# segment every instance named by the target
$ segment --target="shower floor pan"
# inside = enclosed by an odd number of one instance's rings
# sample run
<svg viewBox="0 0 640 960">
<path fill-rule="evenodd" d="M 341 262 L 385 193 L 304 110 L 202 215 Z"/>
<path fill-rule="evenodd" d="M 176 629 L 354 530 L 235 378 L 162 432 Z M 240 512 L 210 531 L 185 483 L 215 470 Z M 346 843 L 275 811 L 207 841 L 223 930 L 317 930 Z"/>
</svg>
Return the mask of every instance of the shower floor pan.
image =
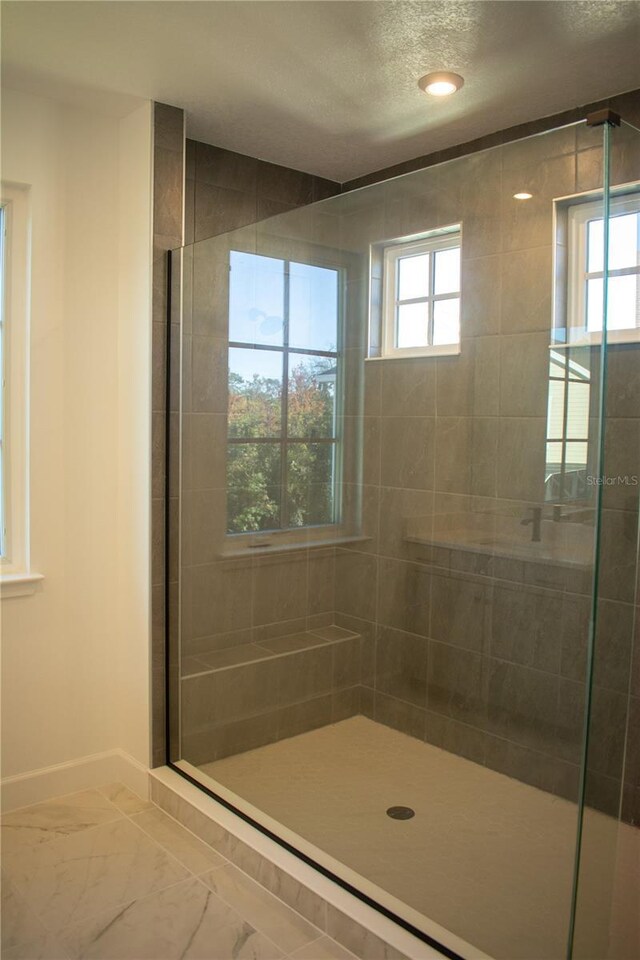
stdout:
<svg viewBox="0 0 640 960">
<path fill-rule="evenodd" d="M 577 805 L 417 740 L 359 715 L 291 738 L 200 766 L 203 782 L 228 797 L 235 795 L 240 809 L 247 803 L 284 827 L 283 833 L 301 838 L 300 848 L 322 863 L 324 855 L 344 865 L 365 894 L 393 910 L 398 901 L 408 906 L 411 917 L 424 916 L 426 930 L 432 921 L 491 956 L 505 960 L 558 960 L 565 956 L 577 823 Z M 588 870 L 582 889 L 584 912 L 578 919 L 578 932 L 602 958 L 640 957 L 640 928 L 637 911 L 627 908 L 639 894 L 640 831 L 590 809 L 586 814 L 587 856 L 599 866 Z M 392 819 L 386 811 L 393 806 L 410 807 L 416 814 L 408 819 Z M 609 935 L 607 943 L 597 944 L 604 930 Z M 614 901 L 606 894 L 614 887 Z"/>
</svg>

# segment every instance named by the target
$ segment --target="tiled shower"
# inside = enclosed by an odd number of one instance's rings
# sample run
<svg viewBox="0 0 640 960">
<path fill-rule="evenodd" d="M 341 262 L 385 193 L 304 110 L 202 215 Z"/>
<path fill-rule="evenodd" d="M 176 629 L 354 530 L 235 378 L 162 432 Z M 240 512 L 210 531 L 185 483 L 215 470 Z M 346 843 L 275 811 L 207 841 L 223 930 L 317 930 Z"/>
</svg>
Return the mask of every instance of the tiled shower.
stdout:
<svg viewBox="0 0 640 960">
<path fill-rule="evenodd" d="M 558 953 L 538 955 L 589 957 L 581 889 L 589 889 L 589 842 L 609 822 L 636 835 L 640 814 L 638 579 L 638 474 L 640 470 L 640 341 L 624 322 L 619 279 L 637 276 L 638 245 L 621 267 L 582 272 L 580 283 L 598 280 L 609 290 L 608 308 L 593 285 L 586 289 L 608 325 L 604 338 L 593 326 L 576 335 L 575 209 L 590 204 L 613 251 L 615 217 L 637 207 L 640 172 L 640 132 L 624 118 L 594 125 L 583 121 L 347 192 L 293 171 L 280 175 L 255 161 L 233 165 L 223 151 L 192 143 L 187 154 L 187 245 L 172 255 L 172 380 L 174 391 L 170 496 L 177 509 L 169 528 L 169 555 L 178 588 L 168 595 L 173 634 L 169 657 L 172 761 L 215 793 L 231 789 L 238 810 L 261 794 L 224 783 L 224 763 L 247 754 L 263 770 L 283 743 L 365 718 L 372 743 L 379 728 L 394 730 L 410 755 L 423 744 L 425 768 L 441 751 L 492 772 L 498 795 L 507 777 L 570 816 L 572 853 L 568 878 L 558 902 Z M 388 299 L 384 252 L 389 245 L 446 234 L 459 226 L 459 344 L 447 354 L 385 356 L 383 331 Z M 295 396 L 291 370 L 320 358 L 308 396 L 330 397 L 332 424 L 306 433 L 288 427 Z M 515 943 L 495 943 L 471 922 L 454 929 L 417 897 L 405 905 L 415 928 L 435 920 L 490 956 L 519 957 Z M 242 381 L 242 410 L 249 409 L 256 384 L 267 384 L 274 421 L 238 425 L 234 375 Z M 367 895 L 406 920 L 400 888 L 373 867 L 361 884 Z M 319 308 L 313 283 L 336 276 L 338 306 Z M 296 331 L 295 295 L 302 276 L 310 319 L 304 336 Z M 347 843 L 324 852 L 355 872 Z M 283 305 L 280 326 L 269 325 L 275 288 Z M 304 451 L 311 465 L 292 494 Z M 420 852 L 403 870 L 430 869 Z M 516 920 L 527 929 L 540 925 L 539 917 L 524 914 Z M 265 813 L 290 831 L 275 802 Z M 272 364 L 285 356 L 285 374 L 263 372 Z M 234 459 L 244 455 L 253 468 L 234 471 Z M 311 825 L 300 843 L 316 843 Z"/>
</svg>

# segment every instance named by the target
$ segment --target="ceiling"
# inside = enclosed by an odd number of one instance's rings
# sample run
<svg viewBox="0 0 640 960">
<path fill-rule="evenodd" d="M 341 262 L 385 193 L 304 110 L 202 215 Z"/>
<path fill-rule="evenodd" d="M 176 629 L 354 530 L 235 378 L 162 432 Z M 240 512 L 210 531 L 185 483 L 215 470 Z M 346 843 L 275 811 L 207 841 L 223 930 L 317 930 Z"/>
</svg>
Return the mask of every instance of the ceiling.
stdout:
<svg viewBox="0 0 640 960">
<path fill-rule="evenodd" d="M 1 16 L 4 83 L 122 115 L 132 109 L 138 98 L 150 98 L 183 107 L 187 111 L 189 136 L 237 151 L 342 181 L 522 122 L 640 87 L 640 2 L 534 0 L 453 2 L 406 2 L 402 0 L 227 2 L 154 2 L 92 2 L 29 2 L 5 0 Z M 464 88 L 451 99 L 430 99 L 417 88 L 417 79 L 427 71 L 451 69 L 465 76 Z"/>
</svg>

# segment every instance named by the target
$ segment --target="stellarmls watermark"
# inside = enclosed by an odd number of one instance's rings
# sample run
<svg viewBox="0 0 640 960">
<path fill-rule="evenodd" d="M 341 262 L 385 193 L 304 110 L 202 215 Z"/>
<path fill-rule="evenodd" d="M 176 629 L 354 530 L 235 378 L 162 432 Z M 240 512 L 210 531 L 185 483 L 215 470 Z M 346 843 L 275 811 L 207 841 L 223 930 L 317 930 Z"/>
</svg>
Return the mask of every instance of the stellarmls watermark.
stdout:
<svg viewBox="0 0 640 960">
<path fill-rule="evenodd" d="M 639 485 L 640 479 L 639 475 L 595 476 L 588 476 L 586 478 L 587 485 L 594 486 L 630 486 L 635 487 Z"/>
</svg>

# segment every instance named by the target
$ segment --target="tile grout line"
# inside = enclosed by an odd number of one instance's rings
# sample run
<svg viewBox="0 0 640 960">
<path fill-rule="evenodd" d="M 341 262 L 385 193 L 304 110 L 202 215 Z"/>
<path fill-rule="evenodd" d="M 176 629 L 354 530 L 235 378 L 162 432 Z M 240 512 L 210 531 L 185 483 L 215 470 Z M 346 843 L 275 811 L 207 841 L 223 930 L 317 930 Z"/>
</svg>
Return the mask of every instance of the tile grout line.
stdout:
<svg viewBox="0 0 640 960">
<path fill-rule="evenodd" d="M 283 901 L 257 881 L 241 870 L 241 868 L 232 863 L 230 865 L 241 873 L 243 877 L 248 878 L 249 882 L 259 888 L 266 895 L 267 901 L 270 897 L 280 905 L 285 907 L 287 911 L 304 921 L 304 923 L 319 932 L 317 937 L 313 938 L 296 950 L 309 944 L 317 942 L 325 933 L 308 920 Z M 222 894 L 217 891 L 212 891 L 219 899 L 233 909 L 239 912 L 239 908 L 231 903 Z M 283 949 L 274 940 L 258 927 L 254 928 L 273 942 L 279 949 Z M 216 869 L 222 869 L 225 865 Z"/>
<path fill-rule="evenodd" d="M 242 916 L 238 907 L 231 904 L 215 891 L 213 890 L 202 880 L 202 881 L 206 888 L 224 904 L 240 916 L 247 923 L 257 932 L 275 946 L 278 950 L 282 952 L 285 958 L 289 956 L 283 948 L 277 942 L 260 927 L 256 926 L 253 921 L 249 921 L 249 920 Z M 309 946 L 315 943 L 325 935 L 325 934 L 322 930 L 317 938 L 315 937 L 303 944 L 298 948 L 296 950 Z M 270 892 L 263 887 L 256 881 L 254 881 L 265 893 L 269 894 Z M 309 922 L 311 921 L 306 921 L 310 926 L 315 926 Z M 278 902 L 283 903 L 283 900 Z M 319 928 L 313 927 L 317 930 Z M 296 912 L 292 910 L 292 912 Z M 303 920 L 306 918 L 302 918 Z M 287 906 L 286 904 L 283 905 Z"/>
<path fill-rule="evenodd" d="M 171 882 L 141 896 L 129 900 L 121 901 L 111 906 L 115 909 L 138 902 L 189 880 L 196 880 L 201 882 L 200 877 L 190 870 L 171 853 L 140 827 L 134 823 L 132 817 L 146 811 L 140 811 L 136 814 L 130 815 L 120 810 L 102 793 L 100 788 L 93 789 L 118 811 L 119 816 L 112 820 L 61 836 L 41 844 L 32 844 L 24 845 L 33 848 L 46 846 L 57 841 L 63 841 L 77 835 L 85 835 L 99 828 L 123 821 L 129 821 L 133 827 L 159 850 L 182 869 L 186 871 L 187 875 L 176 881 Z M 37 918 L 45 931 L 56 941 L 57 945 L 64 947 L 64 943 L 61 939 L 61 931 L 54 931 L 38 916 Z M 34 913 L 27 898 L 11 879 L 11 875 L 7 875 L 11 886 L 28 908 L 30 913 Z M 87 915 L 71 924 L 72 928 L 99 915 L 101 909 Z M 70 959 L 70 956 L 65 947 L 64 951 Z M 210 890 L 204 883 L 205 889 Z M 72 793 L 65 796 L 73 796 Z M 49 801 L 41 801 L 46 804 Z"/>
<path fill-rule="evenodd" d="M 166 847 L 151 834 L 133 820 L 133 816 L 128 817 L 134 827 L 156 846 L 162 852 L 167 855 L 193 878 L 198 879 L 206 873 L 225 865 L 226 864 L 210 865 L 202 874 L 198 874 L 187 866 L 167 847 Z M 221 854 L 204 841 L 192 834 L 200 843 L 203 843 L 218 855 L 225 859 Z M 188 828 L 183 827 L 187 832 L 192 833 L 186 829 Z M 148 812 L 150 811 L 141 811 L 141 813 Z M 160 807 L 155 809 L 161 809 Z M 179 824 L 177 825 L 181 826 L 183 825 Z"/>
<path fill-rule="evenodd" d="M 62 794 L 43 800 L 39 800 L 29 804 L 7 811 L 0 816 L 0 826 L 4 826 L 3 822 L 5 817 L 40 806 L 60 803 L 62 801 L 74 796 L 80 796 L 92 793 L 99 794 L 109 805 L 114 807 L 120 815 L 125 815 L 110 799 L 103 794 L 101 787 L 87 787 L 86 789 L 73 791 L 68 793 Z"/>
</svg>

